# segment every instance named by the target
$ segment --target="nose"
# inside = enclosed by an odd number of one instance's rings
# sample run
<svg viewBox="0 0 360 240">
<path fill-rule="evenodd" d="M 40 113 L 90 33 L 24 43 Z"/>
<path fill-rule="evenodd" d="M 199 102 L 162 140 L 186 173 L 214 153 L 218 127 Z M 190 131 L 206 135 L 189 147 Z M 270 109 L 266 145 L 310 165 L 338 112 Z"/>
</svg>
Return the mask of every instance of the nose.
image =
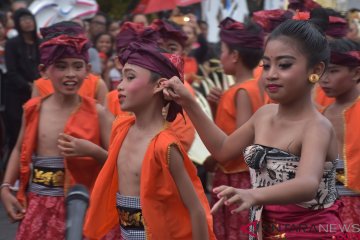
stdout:
<svg viewBox="0 0 360 240">
<path fill-rule="evenodd" d="M 72 78 L 76 76 L 75 71 L 72 67 L 69 67 L 67 71 L 66 72 L 66 77 L 71 78 Z"/>
<path fill-rule="evenodd" d="M 119 92 L 123 90 L 123 79 L 121 79 L 117 87 L 117 91 Z"/>
<path fill-rule="evenodd" d="M 264 71 L 265 79 L 269 81 L 274 81 L 278 78 L 278 74 L 275 67 L 270 67 L 268 71 Z"/>
</svg>

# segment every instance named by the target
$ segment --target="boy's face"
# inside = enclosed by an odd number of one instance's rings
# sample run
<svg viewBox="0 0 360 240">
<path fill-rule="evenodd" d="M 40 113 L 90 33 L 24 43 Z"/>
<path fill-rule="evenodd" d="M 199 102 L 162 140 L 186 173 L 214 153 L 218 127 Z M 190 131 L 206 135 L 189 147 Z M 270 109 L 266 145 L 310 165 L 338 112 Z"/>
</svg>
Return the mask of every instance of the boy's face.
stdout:
<svg viewBox="0 0 360 240">
<path fill-rule="evenodd" d="M 86 64 L 84 60 L 76 58 L 63 58 L 58 60 L 51 65 L 45 70 L 45 74 L 52 82 L 55 92 L 61 93 L 65 95 L 72 95 L 77 93 L 83 82 L 83 81 L 87 76 L 90 70 L 90 65 Z"/>
<path fill-rule="evenodd" d="M 163 48 L 170 52 L 170 53 L 180 55 L 180 57 L 183 53 L 183 48 L 180 43 L 172 39 L 168 39 L 164 41 Z"/>
<path fill-rule="evenodd" d="M 154 89 L 156 85 L 155 80 L 154 82 L 150 81 L 151 77 L 151 72 L 144 68 L 134 65 L 126 63 L 122 70 L 122 74 L 123 78 L 118 87 L 118 96 L 122 111 L 128 111 L 132 112 L 141 111 L 151 100 L 154 94 Z"/>
<path fill-rule="evenodd" d="M 234 75 L 235 73 L 235 67 L 237 59 L 235 59 L 232 53 L 227 45 L 223 42 L 221 42 L 221 51 L 220 60 L 225 74 Z"/>
<path fill-rule="evenodd" d="M 346 66 L 337 65 L 333 64 L 330 64 L 325 74 L 320 80 L 320 85 L 328 97 L 337 97 L 355 88 L 360 77 L 359 72 L 360 67 L 354 68 L 350 68 Z"/>
</svg>

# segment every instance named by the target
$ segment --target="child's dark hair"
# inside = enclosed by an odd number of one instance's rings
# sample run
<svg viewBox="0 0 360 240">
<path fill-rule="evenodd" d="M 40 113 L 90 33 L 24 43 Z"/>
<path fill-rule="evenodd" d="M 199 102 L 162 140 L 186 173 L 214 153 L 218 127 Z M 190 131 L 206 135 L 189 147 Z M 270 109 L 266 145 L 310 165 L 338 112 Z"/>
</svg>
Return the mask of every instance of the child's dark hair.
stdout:
<svg viewBox="0 0 360 240">
<path fill-rule="evenodd" d="M 290 19 L 279 25 L 269 36 L 265 45 L 270 41 L 282 37 L 288 37 L 292 39 L 296 40 L 298 46 L 300 51 L 305 55 L 308 61 L 308 67 L 310 68 L 321 62 L 324 62 L 326 68 L 328 64 L 330 57 L 330 52 L 328 42 L 324 34 L 320 32 L 316 25 L 310 21 L 299 21 Z"/>
<path fill-rule="evenodd" d="M 359 44 L 348 39 L 343 38 L 341 39 L 333 39 L 329 41 L 329 46 L 331 51 L 334 52 L 345 53 L 351 51 L 358 51 L 360 50 L 360 46 Z"/>
<path fill-rule="evenodd" d="M 79 31 L 83 33 L 83 29 L 80 24 L 77 23 L 72 21 L 63 21 L 54 24 L 50 26 L 50 28 L 57 29 L 63 29 L 60 31 L 52 31 L 51 33 L 47 34 L 45 38 L 42 40 L 45 41 L 51 39 L 63 34 L 71 36 L 75 36 L 79 34 Z M 79 30 L 75 30 L 74 30 L 74 27 Z"/>
<path fill-rule="evenodd" d="M 261 48 L 252 48 L 244 47 L 237 45 L 230 44 L 232 45 L 227 44 L 229 48 L 230 51 L 236 51 L 239 53 L 241 60 L 243 64 L 246 68 L 251 70 L 255 68 L 259 63 L 263 55 L 263 49 Z M 249 22 L 245 24 L 246 31 L 257 34 L 262 34 L 262 30 L 260 26 L 254 23 L 250 22 Z"/>
</svg>

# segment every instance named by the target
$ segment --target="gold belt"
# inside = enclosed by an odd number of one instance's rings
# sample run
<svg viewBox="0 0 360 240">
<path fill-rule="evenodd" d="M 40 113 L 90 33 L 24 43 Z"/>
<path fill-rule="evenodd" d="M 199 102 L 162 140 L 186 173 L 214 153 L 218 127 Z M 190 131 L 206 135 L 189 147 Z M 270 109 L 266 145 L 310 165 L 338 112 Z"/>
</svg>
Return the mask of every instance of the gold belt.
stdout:
<svg viewBox="0 0 360 240">
<path fill-rule="evenodd" d="M 64 185 L 64 180 L 65 172 L 63 168 L 52 168 L 38 167 L 34 167 L 33 172 L 33 177 L 32 182 L 38 184 L 49 187 L 63 187 Z"/>
<path fill-rule="evenodd" d="M 118 207 L 118 211 L 120 220 L 120 224 L 123 228 L 127 229 L 140 230 L 144 230 L 144 220 L 143 218 L 141 209 L 137 209 L 129 208 Z"/>
</svg>

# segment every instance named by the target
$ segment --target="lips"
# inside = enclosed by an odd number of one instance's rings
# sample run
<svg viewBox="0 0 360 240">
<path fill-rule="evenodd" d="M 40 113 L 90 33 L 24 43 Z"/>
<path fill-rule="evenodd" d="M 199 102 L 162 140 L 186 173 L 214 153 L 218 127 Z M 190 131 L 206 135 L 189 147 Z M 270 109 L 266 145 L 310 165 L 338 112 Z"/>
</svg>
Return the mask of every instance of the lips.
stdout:
<svg viewBox="0 0 360 240">
<path fill-rule="evenodd" d="M 123 100 L 127 97 L 125 95 L 119 94 L 118 96 L 119 102 L 125 101 Z"/>
<path fill-rule="evenodd" d="M 278 91 L 281 86 L 276 84 L 267 84 L 266 87 L 270 93 L 274 93 Z"/>
</svg>

